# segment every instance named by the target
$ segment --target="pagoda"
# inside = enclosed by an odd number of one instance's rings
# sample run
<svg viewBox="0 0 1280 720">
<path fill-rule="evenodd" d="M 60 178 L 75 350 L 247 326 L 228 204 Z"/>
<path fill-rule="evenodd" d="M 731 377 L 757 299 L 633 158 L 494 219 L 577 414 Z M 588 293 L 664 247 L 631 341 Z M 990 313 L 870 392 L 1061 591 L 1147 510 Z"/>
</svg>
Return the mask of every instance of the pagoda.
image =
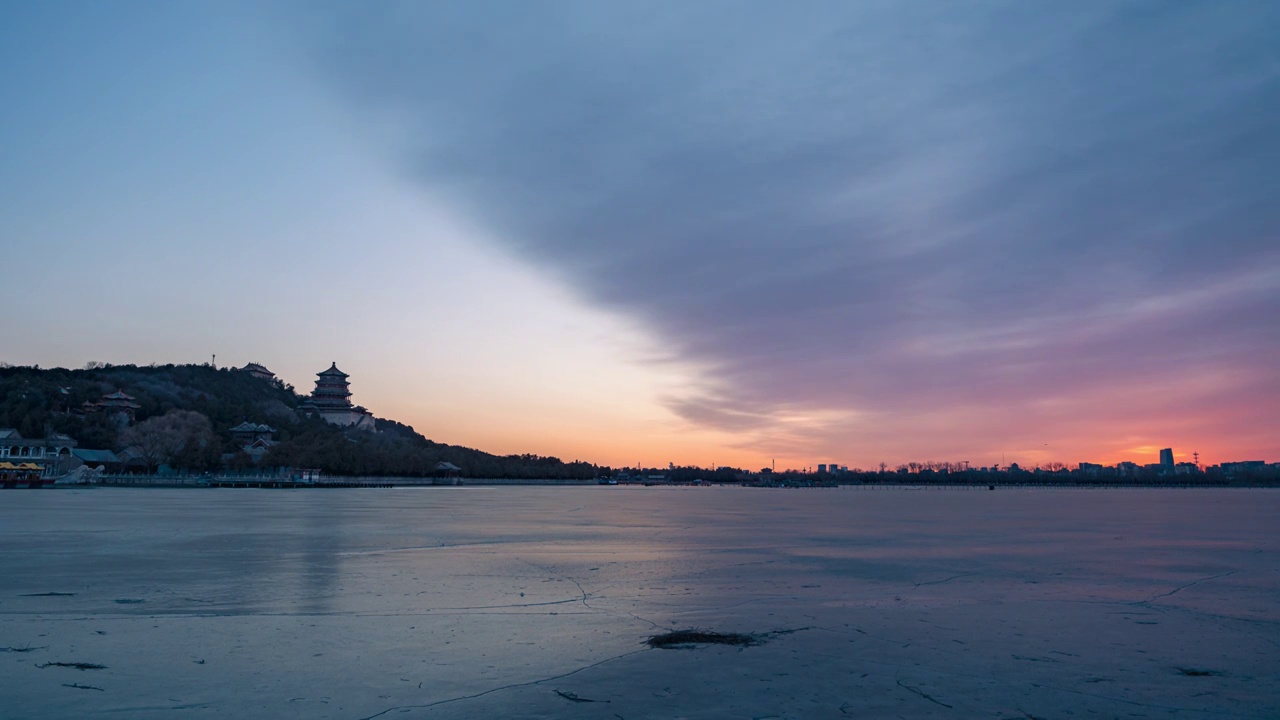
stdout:
<svg viewBox="0 0 1280 720">
<path fill-rule="evenodd" d="M 97 402 L 85 402 L 82 409 L 84 413 L 102 413 L 109 416 L 122 416 L 129 424 L 135 420 L 135 414 L 137 410 L 141 409 L 141 405 L 136 402 L 136 398 L 118 390 L 112 393 L 104 394 Z"/>
<path fill-rule="evenodd" d="M 348 375 L 337 368 L 334 361 L 329 369 L 318 373 L 318 379 L 312 395 L 312 402 L 319 409 L 349 409 L 353 406 L 350 401 L 351 394 L 349 388 Z"/>
<path fill-rule="evenodd" d="M 374 422 L 372 414 L 362 407 L 352 405 L 347 374 L 338 369 L 335 361 L 330 368 L 317 374 L 316 386 L 309 400 L 305 403 L 304 408 L 307 412 L 317 414 L 331 424 L 370 430 L 374 430 Z"/>
</svg>

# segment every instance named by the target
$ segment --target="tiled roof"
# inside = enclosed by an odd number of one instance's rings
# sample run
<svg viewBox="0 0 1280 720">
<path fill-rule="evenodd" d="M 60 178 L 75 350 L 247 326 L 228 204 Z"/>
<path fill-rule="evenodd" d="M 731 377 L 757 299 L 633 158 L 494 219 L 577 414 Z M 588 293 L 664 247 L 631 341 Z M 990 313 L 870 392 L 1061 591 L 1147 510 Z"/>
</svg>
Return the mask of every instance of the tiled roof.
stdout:
<svg viewBox="0 0 1280 720">
<path fill-rule="evenodd" d="M 41 469 L 40 465 L 33 463 L 20 463 L 0 462 L 0 470 L 39 470 Z"/>
<path fill-rule="evenodd" d="M 104 463 L 115 463 L 121 460 L 115 453 L 110 450 L 82 449 L 77 449 L 72 450 L 73 456 L 85 462 Z"/>
<path fill-rule="evenodd" d="M 341 371 L 336 366 L 336 362 L 333 362 L 330 368 L 317 374 L 320 376 L 340 376 L 344 378 L 349 376 Z"/>
</svg>

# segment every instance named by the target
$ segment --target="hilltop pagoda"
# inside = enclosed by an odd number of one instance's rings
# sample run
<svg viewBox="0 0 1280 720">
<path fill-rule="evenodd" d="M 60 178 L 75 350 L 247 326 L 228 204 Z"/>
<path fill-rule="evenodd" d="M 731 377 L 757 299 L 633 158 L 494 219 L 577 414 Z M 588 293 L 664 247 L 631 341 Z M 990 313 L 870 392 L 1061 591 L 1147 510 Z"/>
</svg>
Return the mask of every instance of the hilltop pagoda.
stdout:
<svg viewBox="0 0 1280 720">
<path fill-rule="evenodd" d="M 352 405 L 350 399 L 351 395 L 349 388 L 348 375 L 337 368 L 334 361 L 329 369 L 318 373 L 318 379 L 312 395 L 312 402 L 317 408 L 326 409 L 350 409 Z"/>
<path fill-rule="evenodd" d="M 348 375 L 337 368 L 335 361 L 330 368 L 317 374 L 316 386 L 310 398 L 304 405 L 304 411 L 318 415 L 331 424 L 359 429 L 374 430 L 374 420 L 372 414 L 363 407 L 353 406 L 350 399 L 352 394 L 349 389 Z"/>
</svg>

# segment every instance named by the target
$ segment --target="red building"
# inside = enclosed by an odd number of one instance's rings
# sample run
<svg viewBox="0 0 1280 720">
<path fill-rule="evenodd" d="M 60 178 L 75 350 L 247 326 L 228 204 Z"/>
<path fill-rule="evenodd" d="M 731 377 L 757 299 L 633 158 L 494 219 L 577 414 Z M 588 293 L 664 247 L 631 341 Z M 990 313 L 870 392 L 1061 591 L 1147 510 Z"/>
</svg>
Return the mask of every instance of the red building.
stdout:
<svg viewBox="0 0 1280 720">
<path fill-rule="evenodd" d="M 121 391 L 117 391 L 112 393 L 103 395 L 97 402 L 86 402 L 83 409 L 84 413 L 103 413 L 108 415 L 123 414 L 131 424 L 134 420 L 136 411 L 141 408 L 134 397 Z"/>
</svg>

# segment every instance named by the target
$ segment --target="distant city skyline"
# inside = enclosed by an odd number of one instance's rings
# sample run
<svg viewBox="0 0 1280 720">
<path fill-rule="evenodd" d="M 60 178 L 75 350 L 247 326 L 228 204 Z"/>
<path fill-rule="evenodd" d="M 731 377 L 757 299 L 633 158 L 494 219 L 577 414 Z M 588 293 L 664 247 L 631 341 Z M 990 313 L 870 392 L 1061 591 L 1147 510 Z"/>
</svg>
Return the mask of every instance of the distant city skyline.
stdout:
<svg viewBox="0 0 1280 720">
<path fill-rule="evenodd" d="M 502 454 L 532 452 L 611 465 L 872 466 L 934 459 L 969 460 L 973 465 L 1143 461 L 1170 447 L 1199 451 L 1201 464 L 1280 456 L 1280 323 L 1279 127 L 1279 4 L 1226 0 L 1029 5 L 1012 0 L 983 3 L 653 3 L 556 0 L 545 3 L 396 4 L 124 1 L 108 3 L 8 3 L 0 7 L 0 259 L 6 269 L 0 362 L 31 364 L 259 362 L 302 391 L 335 359 L 361 405 L 439 440 Z"/>
</svg>

